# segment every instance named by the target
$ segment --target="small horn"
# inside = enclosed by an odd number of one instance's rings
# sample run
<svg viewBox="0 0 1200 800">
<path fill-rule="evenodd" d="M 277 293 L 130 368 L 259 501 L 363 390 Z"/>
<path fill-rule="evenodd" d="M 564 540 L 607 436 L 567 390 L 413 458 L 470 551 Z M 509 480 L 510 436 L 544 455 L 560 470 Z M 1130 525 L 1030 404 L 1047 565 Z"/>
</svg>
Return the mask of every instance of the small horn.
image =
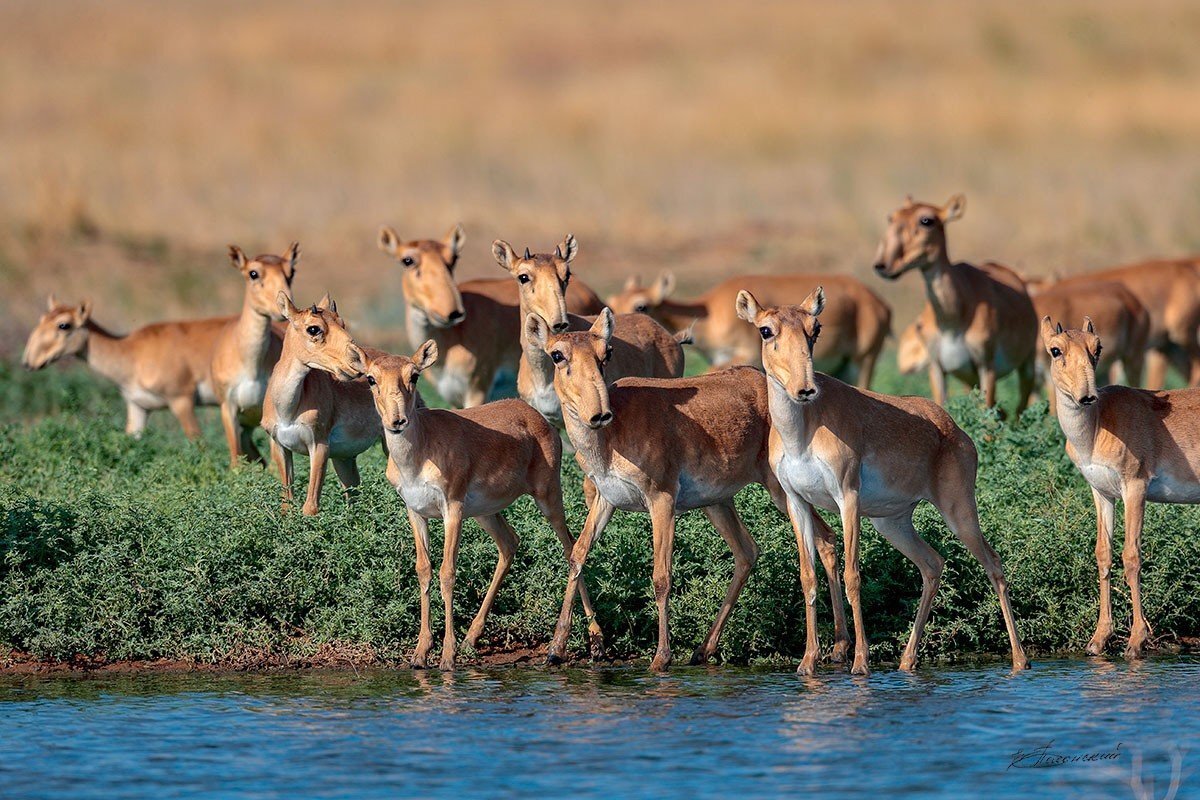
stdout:
<svg viewBox="0 0 1200 800">
<path fill-rule="evenodd" d="M 563 257 L 561 249 L 561 246 L 556 245 L 555 252 L 555 256 L 560 259 L 564 258 Z"/>
<path fill-rule="evenodd" d="M 527 260 L 531 258 L 531 254 L 528 245 L 525 249 L 523 258 Z"/>
</svg>

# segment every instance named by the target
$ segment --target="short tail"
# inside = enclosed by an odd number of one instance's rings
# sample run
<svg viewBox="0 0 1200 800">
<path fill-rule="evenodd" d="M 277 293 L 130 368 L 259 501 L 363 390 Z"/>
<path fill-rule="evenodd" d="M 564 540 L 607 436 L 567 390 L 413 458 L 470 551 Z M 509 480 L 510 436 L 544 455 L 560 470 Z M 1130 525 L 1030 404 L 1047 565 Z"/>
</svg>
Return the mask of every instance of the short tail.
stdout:
<svg viewBox="0 0 1200 800">
<path fill-rule="evenodd" d="M 695 321 L 685 329 L 677 332 L 673 336 L 674 340 L 680 345 L 690 345 L 694 344 L 694 337 L 693 333 L 695 325 Z"/>
</svg>

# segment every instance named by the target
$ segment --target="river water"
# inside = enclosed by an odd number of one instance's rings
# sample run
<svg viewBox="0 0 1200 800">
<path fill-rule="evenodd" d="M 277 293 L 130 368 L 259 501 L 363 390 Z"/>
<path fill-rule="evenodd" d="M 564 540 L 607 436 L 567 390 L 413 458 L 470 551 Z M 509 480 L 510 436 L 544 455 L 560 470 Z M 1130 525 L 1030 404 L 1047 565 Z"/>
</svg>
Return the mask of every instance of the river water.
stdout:
<svg viewBox="0 0 1200 800">
<path fill-rule="evenodd" d="M 204 674 L 58 678 L 0 677 L 0 798 L 248 797 L 265 798 L 518 797 L 790 797 L 818 791 L 822 799 L 860 797 L 1164 798 L 1178 764 L 1178 798 L 1200 797 L 1200 658 L 1158 658 L 1131 665 L 1119 660 L 1050 660 L 1014 677 L 1002 664 L 924 668 L 914 676 L 882 671 L 865 680 L 829 670 L 810 680 L 785 672 L 719 667 L 677 669 L 662 677 L 637 668 L 556 670 L 525 668 L 443 674 L 401 671 L 228 676 Z M 1147 793 L 1136 794 L 1130 780 L 1137 773 Z"/>
</svg>

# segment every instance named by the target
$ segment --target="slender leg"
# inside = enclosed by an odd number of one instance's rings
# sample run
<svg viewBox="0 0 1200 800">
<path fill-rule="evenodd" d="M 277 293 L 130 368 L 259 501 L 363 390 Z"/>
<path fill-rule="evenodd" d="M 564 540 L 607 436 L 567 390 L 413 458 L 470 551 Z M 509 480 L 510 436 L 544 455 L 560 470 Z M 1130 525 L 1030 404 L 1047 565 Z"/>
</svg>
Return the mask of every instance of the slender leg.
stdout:
<svg viewBox="0 0 1200 800">
<path fill-rule="evenodd" d="M 185 435 L 189 440 L 195 440 L 199 438 L 201 433 L 195 413 L 195 401 L 193 395 L 189 394 L 172 398 L 168 402 L 169 408 L 178 420 Z"/>
<path fill-rule="evenodd" d="M 1055 386 L 1047 373 L 1045 385 L 1045 391 L 1048 401 L 1050 414 L 1057 418 L 1057 390 Z"/>
<path fill-rule="evenodd" d="M 454 631 L 453 600 L 456 566 L 462 522 L 462 514 L 461 503 L 448 501 L 444 518 L 444 538 L 443 557 L 439 573 L 441 594 L 444 606 L 444 633 L 440 669 L 451 671 L 454 667 L 456 648 L 456 639 Z"/>
<path fill-rule="evenodd" d="M 1133 659 L 1142 657 L 1145 642 L 1149 635 L 1150 629 L 1143 612 L 1140 587 L 1140 561 L 1141 539 L 1145 505 L 1145 483 L 1130 481 L 1123 486 L 1123 501 L 1125 508 L 1125 542 L 1122 556 L 1126 581 L 1129 588 L 1133 619 L 1129 641 L 1125 653 L 1126 658 Z"/>
<path fill-rule="evenodd" d="M 869 675 L 868 660 L 868 646 L 862 611 L 860 566 L 859 559 L 859 544 L 861 520 L 859 514 L 859 499 L 857 489 L 844 489 L 840 505 L 843 528 L 844 554 L 844 578 L 846 595 L 851 607 L 855 629 L 855 650 L 851 670 L 852 675 Z"/>
<path fill-rule="evenodd" d="M 931 360 L 928 369 L 932 399 L 937 405 L 945 407 L 946 403 L 946 374 L 937 363 Z"/>
<path fill-rule="evenodd" d="M 327 465 L 328 451 L 328 443 L 316 442 L 310 450 L 310 470 L 306 500 L 302 509 L 303 514 L 309 516 L 317 515 L 319 511 L 319 502 Z"/>
<path fill-rule="evenodd" d="M 918 650 L 923 631 L 931 612 L 934 598 L 940 583 L 940 579 L 944 566 L 944 559 L 935 549 L 919 536 L 912 523 L 912 510 L 892 518 L 873 518 L 872 522 L 882 535 L 906 557 L 916 565 L 922 577 L 922 595 L 912 631 L 899 665 L 900 670 L 911 672 L 915 666 Z"/>
<path fill-rule="evenodd" d="M 361 481 L 355 457 L 349 458 L 332 458 L 331 460 L 336 474 L 343 487 L 343 496 L 348 505 L 351 502 Z"/>
<path fill-rule="evenodd" d="M 230 455 L 230 467 L 235 469 L 238 465 L 238 460 L 241 453 L 240 449 L 241 431 L 236 409 L 229 403 L 223 403 L 220 408 L 223 427 Z"/>
<path fill-rule="evenodd" d="M 672 661 L 669 625 L 669 599 L 675 528 L 675 499 L 673 495 L 662 492 L 649 499 L 648 507 L 651 516 L 653 539 L 653 573 L 652 582 L 658 613 L 658 645 L 650 667 L 654 671 L 665 671 Z"/>
<path fill-rule="evenodd" d="M 996 372 L 989 363 L 988 365 L 979 365 L 978 369 L 979 385 L 983 392 L 985 401 L 985 405 L 988 409 L 994 407 L 996 398 Z"/>
<path fill-rule="evenodd" d="M 946 487 L 943 498 L 935 498 L 934 504 L 941 512 L 949 527 L 983 566 L 997 594 L 1010 642 L 1014 671 L 1028 668 L 1029 662 L 1019 637 L 1004 572 L 999 557 L 983 536 L 979 526 L 977 506 L 972 487 Z"/>
<path fill-rule="evenodd" d="M 877 350 L 868 353 L 863 356 L 858 367 L 857 387 L 864 390 L 869 390 L 873 378 L 875 367 L 879 352 Z"/>
<path fill-rule="evenodd" d="M 282 446 L 272 438 L 270 445 L 272 460 L 280 477 L 283 489 L 283 503 L 282 512 L 287 512 L 294 497 L 293 490 L 294 473 L 292 452 Z"/>
<path fill-rule="evenodd" d="M 130 401 L 126 401 L 127 419 L 125 431 L 128 435 L 136 438 L 140 438 L 146 425 L 148 416 L 148 411 Z"/>
<path fill-rule="evenodd" d="M 1095 633 L 1087 645 L 1086 652 L 1091 655 L 1098 655 L 1103 652 L 1112 633 L 1113 627 L 1111 608 L 1111 584 L 1110 575 L 1112 560 L 1112 538 L 1115 521 L 1115 506 L 1114 501 L 1102 495 L 1093 488 L 1092 492 L 1097 515 L 1097 541 L 1095 551 L 1098 569 L 1099 583 L 1099 615 Z"/>
<path fill-rule="evenodd" d="M 564 658 L 567 640 L 570 630 L 575 595 L 582 583 L 582 571 L 591 548 L 611 519 L 615 507 L 598 493 L 591 506 L 582 531 L 572 550 L 568 565 L 568 579 L 563 604 L 553 637 L 548 649 L 548 662 L 552 664 L 561 663 Z"/>
<path fill-rule="evenodd" d="M 797 670 L 799 674 L 810 675 L 814 673 L 819 654 L 819 640 L 817 630 L 815 605 L 817 593 L 817 581 L 815 571 L 814 513 L 810 506 L 798 495 L 788 494 L 788 514 L 797 541 L 802 589 L 805 602 L 806 636 L 806 649 Z"/>
<path fill-rule="evenodd" d="M 563 547 L 564 558 L 570 563 L 575 541 L 567 526 L 560 487 L 549 487 L 544 494 L 540 493 L 534 497 L 536 503 L 553 528 Z M 589 631 L 589 653 L 594 660 L 604 658 L 603 634 L 596 617 L 595 611 L 581 575 L 578 582 L 578 591 Z"/>
<path fill-rule="evenodd" d="M 694 651 L 690 664 L 703 664 L 715 655 L 720 636 L 740 593 L 758 558 L 759 550 L 753 538 L 738 516 L 732 502 L 728 501 L 723 504 L 706 507 L 704 511 L 715 528 L 727 542 L 734 556 L 734 572 L 723 603 L 705 639 Z"/>
<path fill-rule="evenodd" d="M 473 648 L 482 632 L 502 581 L 510 567 L 519 542 L 517 534 L 500 513 L 492 515 L 477 517 L 477 521 L 494 540 L 498 549 L 498 561 L 490 584 L 476 616 L 470 626 L 465 638 L 466 643 Z"/>
<path fill-rule="evenodd" d="M 1145 382 L 1144 387 L 1151 390 L 1161 390 L 1165 384 L 1167 368 L 1167 356 L 1161 348 L 1156 347 L 1147 351 L 1145 359 Z"/>
<path fill-rule="evenodd" d="M 1036 378 L 1036 361 L 1031 355 L 1028 360 L 1018 368 L 1019 390 L 1018 400 L 1013 418 L 1014 422 L 1018 420 L 1021 414 L 1028 406 L 1030 397 L 1033 390 Z"/>
<path fill-rule="evenodd" d="M 253 439 L 253 432 L 258 426 L 258 420 L 249 425 L 244 419 L 240 423 L 240 445 L 241 451 L 247 458 L 251 462 L 266 467 L 266 462 Z"/>
<path fill-rule="evenodd" d="M 428 653 L 432 645 L 430 602 L 431 565 L 429 551 L 428 520 L 408 508 L 407 515 L 414 535 L 416 556 L 415 565 L 420 591 L 420 629 L 419 636 L 412 660 L 413 668 L 423 668 L 427 666 Z"/>
</svg>

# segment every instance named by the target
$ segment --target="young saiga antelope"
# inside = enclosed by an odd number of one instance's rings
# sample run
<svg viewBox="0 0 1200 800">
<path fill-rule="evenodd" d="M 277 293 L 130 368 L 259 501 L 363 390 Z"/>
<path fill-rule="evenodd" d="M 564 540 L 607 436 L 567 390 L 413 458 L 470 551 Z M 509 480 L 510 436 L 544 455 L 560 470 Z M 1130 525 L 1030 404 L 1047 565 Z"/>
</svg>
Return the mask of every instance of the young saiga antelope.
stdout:
<svg viewBox="0 0 1200 800">
<path fill-rule="evenodd" d="M 983 565 L 998 596 L 1010 640 L 1014 671 L 1029 667 L 1018 633 L 1000 559 L 981 534 L 975 496 L 977 454 L 973 443 L 942 408 L 925 398 L 888 396 L 858 389 L 814 370 L 812 352 L 821 329 L 817 318 L 824 308 L 824 292 L 819 286 L 798 306 L 761 308 L 751 293 L 742 291 L 735 300 L 738 315 L 758 330 L 767 378 L 771 423 L 769 463 L 787 495 L 788 510 L 799 543 L 802 584 L 806 602 L 807 647 L 799 668 L 803 674 L 814 670 L 818 648 L 815 614 L 816 576 L 813 567 L 813 505 L 841 515 L 844 534 L 845 585 L 855 624 L 855 648 L 852 673 L 868 673 L 868 650 L 861 608 L 859 553 L 860 518 L 867 515 L 881 534 L 920 569 L 923 584 L 921 602 L 899 668 L 910 672 L 914 667 L 921 636 L 930 613 L 944 564 L 943 558 L 917 534 L 912 522 L 913 509 L 924 499 L 937 508 L 952 531 Z"/>
<path fill-rule="evenodd" d="M 385 226 L 380 229 L 378 245 L 403 267 L 402 288 L 405 300 L 405 321 L 411 347 L 432 338 L 438 345 L 441 356 L 433 373 L 439 394 L 453 407 L 471 407 L 484 403 L 499 371 L 516 372 L 521 353 L 519 338 L 520 321 L 518 287 L 509 279 L 478 279 L 455 284 L 454 272 L 466 238 L 461 224 L 450 231 L 444 240 L 402 240 L 392 228 Z M 602 306 L 597 295 L 577 280 L 568 285 L 564 298 L 571 313 L 597 314 Z"/>
<path fill-rule="evenodd" d="M 311 460 L 304 515 L 318 515 L 320 496 L 329 459 L 348 498 L 360 481 L 355 457 L 381 439 L 380 423 L 368 385 L 355 377 L 360 376 L 359 349 L 354 346 L 334 303 L 327 296 L 311 308 L 297 309 L 286 292 L 280 292 L 277 299 L 279 313 L 286 321 L 282 352 L 271 373 L 263 405 L 262 425 L 271 437 L 271 453 L 284 487 L 285 505 L 293 500 L 293 453 L 304 453 Z"/>
<path fill-rule="evenodd" d="M 1116 499 L 1122 499 L 1125 511 L 1124 575 L 1129 588 L 1133 619 L 1125 657 L 1139 658 L 1151 631 L 1143 612 L 1140 582 L 1142 529 L 1146 502 L 1200 504 L 1200 389 L 1151 391 L 1121 386 L 1096 387 L 1095 367 L 1101 356 L 1101 342 L 1090 319 L 1085 317 L 1083 330 L 1065 330 L 1046 316 L 1041 322 L 1041 337 L 1050 359 L 1050 378 L 1057 394 L 1058 419 L 1067 440 L 1066 451 L 1090 486 L 1097 512 L 1097 556 L 1100 602 L 1098 626 L 1086 649 L 1089 654 L 1102 654 L 1113 631 L 1110 578 Z"/>
<path fill-rule="evenodd" d="M 293 243 L 283 256 L 266 254 L 250 259 L 235 244 L 228 247 L 232 266 L 241 273 L 246 284 L 241 314 L 224 327 L 212 355 L 211 380 L 221 407 L 221 417 L 230 454 L 231 467 L 236 467 L 241 456 L 262 463 L 262 457 L 253 441 L 252 432 L 261 422 L 267 383 L 282 348 L 281 335 L 273 329 L 272 321 L 282 321 L 277 297 L 281 292 L 291 298 L 291 285 L 300 255 L 299 243 Z"/>
<path fill-rule="evenodd" d="M 530 325 L 529 331 L 555 364 L 554 386 L 561 402 L 566 431 L 576 450 L 576 460 L 596 489 L 582 533 L 571 555 L 564 603 L 549 650 L 550 663 L 562 661 L 570 628 L 573 599 L 590 549 L 617 510 L 650 512 L 654 551 L 653 584 L 659 619 L 658 646 L 650 668 L 663 671 L 671 662 L 668 606 L 676 515 L 701 507 L 734 554 L 734 572 L 726 596 L 705 640 L 693 651 L 692 663 L 702 663 L 715 655 L 722 630 L 756 561 L 758 546 L 735 512 L 733 499 L 748 483 L 764 484 L 781 510 L 785 501 L 767 463 L 768 414 L 766 388 L 762 373 L 750 367 L 736 367 L 691 378 L 663 379 L 627 378 L 608 385 L 604 373 L 612 332 L 612 316 L 600 315 L 588 332 L 548 333 L 542 324 Z M 832 658 L 840 660 L 846 651 L 845 622 L 832 532 L 820 522 L 817 543 L 829 579 L 837 639 Z"/>
<path fill-rule="evenodd" d="M 562 439 L 538 412 L 521 400 L 506 399 L 463 410 L 430 409 L 424 405 L 416 384 L 421 373 L 431 367 L 438 357 L 437 345 L 431 340 L 424 343 L 411 358 L 364 350 L 359 356 L 383 429 L 388 455 L 387 477 L 404 501 L 416 544 L 416 567 L 421 595 L 421 630 L 413 659 L 414 666 L 425 667 L 432 642 L 429 599 L 430 569 L 428 519 L 444 519 L 444 549 L 439 578 L 446 616 L 440 668 L 453 669 L 456 650 L 453 607 L 456 562 L 463 519 L 471 517 L 495 540 L 500 555 L 489 589 L 466 635 L 467 644 L 475 646 L 518 545 L 518 537 L 501 512 L 523 495 L 530 495 L 559 538 L 567 556 L 575 542 L 566 525 L 560 482 Z M 602 656 L 602 639 L 586 589 L 581 586 L 581 600 L 589 621 L 590 641 L 594 657 Z"/>
<path fill-rule="evenodd" d="M 954 375 L 969 385 L 982 387 L 987 407 L 995 405 L 996 380 L 1015 370 L 1019 378 L 1019 393 L 1015 416 L 1026 408 L 1035 380 L 1036 313 L 1021 277 L 1008 268 L 991 262 L 978 266 L 951 262 L 947 253 L 945 225 L 962 217 L 966 198 L 957 194 L 943 207 L 914 202 L 911 197 L 888 218 L 888 228 L 876 255 L 875 271 L 882 277 L 893 281 L 912 269 L 920 270 L 925 280 L 927 298 L 937 325 L 922 327 L 930 359 L 929 373 L 933 398 L 940 405 L 945 405 L 947 373 Z"/>
<path fill-rule="evenodd" d="M 89 300 L 75 306 L 62 305 L 51 295 L 48 300 L 47 310 L 28 337 L 21 362 L 28 369 L 40 369 L 65 356 L 74 355 L 85 361 L 92 370 L 117 384 L 125 401 L 127 413 L 126 432 L 136 437 L 143 431 L 150 411 L 166 407 L 175 415 L 188 439 L 196 439 L 201 434 L 194 410 L 196 405 L 215 405 L 217 401 L 209 379 L 209 363 L 218 337 L 231 318 L 219 318 L 157 323 L 142 327 L 125 336 L 114 335 L 93 320 Z"/>
</svg>

